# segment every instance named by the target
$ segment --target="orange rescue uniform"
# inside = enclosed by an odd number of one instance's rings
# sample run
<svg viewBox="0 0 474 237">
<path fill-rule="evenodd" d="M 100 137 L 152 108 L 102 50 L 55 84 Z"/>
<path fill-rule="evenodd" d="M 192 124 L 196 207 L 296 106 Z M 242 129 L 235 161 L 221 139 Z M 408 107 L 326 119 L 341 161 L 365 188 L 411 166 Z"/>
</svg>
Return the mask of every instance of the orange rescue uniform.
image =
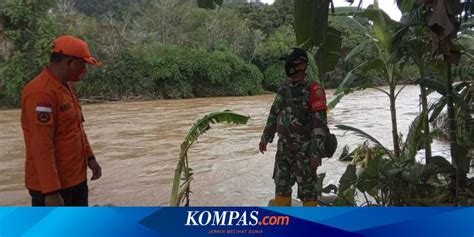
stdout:
<svg viewBox="0 0 474 237">
<path fill-rule="evenodd" d="M 81 107 L 74 92 L 67 86 L 62 84 L 46 67 L 38 76 L 27 84 L 23 89 L 21 105 L 21 122 L 26 148 L 25 181 L 27 189 L 50 193 L 77 185 L 87 179 L 87 159 L 94 156 L 83 127 L 83 117 Z"/>
</svg>

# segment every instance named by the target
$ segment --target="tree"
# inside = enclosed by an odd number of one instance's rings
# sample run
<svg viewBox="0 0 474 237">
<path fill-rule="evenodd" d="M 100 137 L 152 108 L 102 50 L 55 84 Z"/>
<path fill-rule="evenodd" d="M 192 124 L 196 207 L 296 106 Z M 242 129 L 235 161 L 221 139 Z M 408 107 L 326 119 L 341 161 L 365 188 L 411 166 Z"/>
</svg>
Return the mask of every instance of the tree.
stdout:
<svg viewBox="0 0 474 237">
<path fill-rule="evenodd" d="M 347 22 L 366 34 L 367 40 L 356 47 L 347 55 L 346 60 L 348 60 L 371 48 L 375 49 L 376 54 L 374 58 L 371 58 L 363 62 L 352 69 L 338 87 L 333 98 L 328 106 L 333 109 L 345 94 L 352 92 L 351 85 L 356 77 L 356 72 L 359 70 L 366 73 L 372 70 L 378 73 L 386 82 L 390 86 L 388 91 L 372 86 L 370 82 L 360 88 L 370 87 L 384 93 L 389 97 L 390 105 L 392 128 L 392 138 L 395 157 L 400 157 L 400 145 L 397 122 L 396 106 L 396 100 L 403 87 L 397 91 L 397 86 L 399 83 L 399 78 L 397 72 L 401 66 L 398 61 L 393 60 L 393 56 L 394 52 L 391 46 L 392 42 L 392 32 L 396 29 L 397 25 L 383 10 L 379 9 L 377 0 L 375 0 L 372 9 L 367 9 L 355 16 L 367 18 L 373 22 L 373 26 L 370 28 L 363 26 L 356 18 L 346 17 Z"/>
<path fill-rule="evenodd" d="M 55 34 L 56 26 L 48 14 L 48 10 L 53 6 L 52 0 L 22 0 L 20 1 L 7 1 L 0 10 L 0 25 L 3 25 L 3 35 L 4 41 L 11 46 L 3 57 L 8 56 L 5 63 L 0 66 L 0 81 L 4 81 L 4 91 L 0 91 L 0 94 L 5 93 L 4 99 L 6 104 L 15 105 L 19 104 L 20 93 L 21 89 L 26 82 L 34 77 L 40 71 L 42 66 L 47 62 L 50 51 Z"/>
<path fill-rule="evenodd" d="M 434 2 L 426 1 L 418 1 L 418 3 L 423 3 L 427 5 L 428 9 L 428 15 L 427 24 L 431 35 L 432 47 L 432 51 L 435 56 L 442 56 L 445 64 L 447 110 L 448 118 L 451 154 L 456 171 L 456 202 L 459 203 L 460 185 L 461 179 L 465 179 L 469 169 L 469 160 L 466 153 L 468 149 L 459 142 L 457 136 L 457 129 L 454 103 L 455 93 L 453 89 L 453 82 L 451 70 L 452 64 L 459 64 L 461 56 L 461 49 L 455 45 L 454 41 L 458 36 L 459 24 L 459 20 L 469 20 L 472 16 L 472 10 L 473 5 L 471 1 L 462 2 L 458 0 L 455 1 L 438 1 Z M 413 4 L 413 1 L 408 1 L 405 5 Z"/>
<path fill-rule="evenodd" d="M 424 28 L 425 27 L 424 22 L 426 18 L 426 9 L 423 7 L 418 7 L 416 8 L 411 8 L 410 11 L 404 12 L 404 16 L 402 19 L 401 24 L 394 34 L 392 44 L 392 51 L 396 53 L 394 56 L 395 60 L 401 60 L 405 58 L 404 63 L 407 64 L 414 62 L 419 72 L 419 81 L 428 77 L 431 71 L 436 70 L 431 65 L 431 60 L 429 35 L 427 33 Z M 421 100 L 423 117 L 421 119 L 423 122 L 424 139 L 425 157 L 426 163 L 430 163 L 432 155 L 431 148 L 430 128 L 428 116 L 428 103 L 427 97 L 429 92 L 427 88 L 420 84 L 420 96 Z M 403 7 L 399 8 L 404 11 Z"/>
<path fill-rule="evenodd" d="M 118 15 L 115 16 L 118 17 L 129 7 L 135 4 L 139 3 L 143 3 L 147 0 L 74 0 L 74 7 L 80 12 L 88 16 L 99 17 L 104 15 L 109 12 L 112 12 Z"/>
<path fill-rule="evenodd" d="M 241 17 L 245 20 L 249 22 L 249 24 L 252 29 L 256 29 L 264 33 L 265 36 L 269 36 L 274 32 L 280 27 L 284 25 L 289 25 L 293 24 L 293 18 L 287 17 L 292 15 L 292 8 L 284 7 L 283 8 L 284 4 L 279 4 L 280 0 L 271 5 L 251 3 L 242 3 L 225 5 L 227 6 L 225 7 L 236 10 Z"/>
</svg>

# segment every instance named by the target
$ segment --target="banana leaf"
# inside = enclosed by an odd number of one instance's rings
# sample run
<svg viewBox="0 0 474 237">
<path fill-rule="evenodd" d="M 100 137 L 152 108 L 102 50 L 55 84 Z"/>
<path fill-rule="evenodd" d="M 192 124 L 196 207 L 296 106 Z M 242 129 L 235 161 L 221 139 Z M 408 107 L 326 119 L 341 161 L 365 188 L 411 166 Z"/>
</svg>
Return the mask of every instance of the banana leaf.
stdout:
<svg viewBox="0 0 474 237">
<path fill-rule="evenodd" d="M 200 136 L 211 128 L 211 124 L 220 123 L 246 124 L 250 118 L 249 116 L 245 116 L 238 114 L 232 112 L 228 110 L 224 110 L 226 111 L 220 112 L 212 113 L 205 116 L 197 121 L 190 130 L 181 145 L 181 149 L 177 166 L 175 172 L 170 201 L 170 206 L 179 206 L 180 203 L 183 196 L 184 192 L 189 190 L 189 186 L 192 177 L 191 169 L 187 165 L 187 158 L 188 160 L 187 152 L 191 146 Z M 184 184 L 188 186 L 180 185 L 181 176 L 184 170 L 185 171 Z M 181 191 L 179 190 L 181 186 Z"/>
<path fill-rule="evenodd" d="M 393 155 L 391 151 L 384 146 L 376 139 L 370 135 L 361 130 L 350 126 L 344 125 L 334 125 L 338 128 L 342 130 L 349 131 L 354 133 L 358 136 L 366 138 L 380 146 L 381 149 L 385 151 L 384 152 L 392 158 L 393 158 Z"/>
<path fill-rule="evenodd" d="M 414 159 L 419 149 L 421 149 L 424 140 L 429 139 L 427 138 L 423 138 L 423 136 L 430 136 L 422 133 L 424 124 L 423 118 L 425 118 L 428 111 L 423 111 L 422 113 L 415 118 L 409 128 L 409 129 L 405 144 L 406 148 L 405 149 L 405 159 L 411 160 L 415 160 Z"/>
<path fill-rule="evenodd" d="M 333 70 L 340 56 L 340 51 L 342 44 L 342 33 L 332 27 L 328 26 L 329 5 L 333 2 L 330 0 L 299 0 L 294 2 L 294 25 L 297 44 L 307 50 L 314 48 L 317 48 L 316 56 L 320 77 L 329 71 Z"/>
</svg>

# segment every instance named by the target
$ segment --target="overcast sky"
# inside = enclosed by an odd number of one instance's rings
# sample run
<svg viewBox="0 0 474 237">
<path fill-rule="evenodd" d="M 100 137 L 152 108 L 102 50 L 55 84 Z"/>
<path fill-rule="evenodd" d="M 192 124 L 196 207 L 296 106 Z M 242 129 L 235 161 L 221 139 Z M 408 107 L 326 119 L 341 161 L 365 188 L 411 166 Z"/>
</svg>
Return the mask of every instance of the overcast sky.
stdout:
<svg viewBox="0 0 474 237">
<path fill-rule="evenodd" d="M 401 17 L 401 13 L 398 8 L 395 2 L 395 0 L 379 0 L 379 4 L 380 8 L 384 10 L 392 19 L 399 21 Z M 344 0 L 333 0 L 335 7 L 344 6 L 348 6 L 351 5 Z M 373 4 L 373 0 L 363 0 L 363 8 L 366 8 L 368 5 Z M 270 4 L 274 2 L 274 0 L 261 0 L 262 2 Z M 356 0 L 353 5 L 353 6 L 357 6 L 360 0 Z"/>
</svg>

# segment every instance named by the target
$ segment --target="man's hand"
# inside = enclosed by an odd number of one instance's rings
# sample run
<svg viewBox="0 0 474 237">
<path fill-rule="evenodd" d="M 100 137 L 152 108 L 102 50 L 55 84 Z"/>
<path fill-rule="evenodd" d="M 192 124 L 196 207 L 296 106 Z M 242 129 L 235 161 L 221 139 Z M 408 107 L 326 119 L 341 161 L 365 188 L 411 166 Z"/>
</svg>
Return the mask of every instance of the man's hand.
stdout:
<svg viewBox="0 0 474 237">
<path fill-rule="evenodd" d="M 100 178 L 102 174 L 101 169 L 101 167 L 96 160 L 97 159 L 92 159 L 88 161 L 88 166 L 91 170 L 93 174 L 91 180 L 96 180 Z"/>
<path fill-rule="evenodd" d="M 310 158 L 310 167 L 312 170 L 316 170 L 320 165 L 321 167 L 322 160 L 320 156 L 317 156 L 315 155 Z"/>
<path fill-rule="evenodd" d="M 268 142 L 267 141 L 261 140 L 259 144 L 259 149 L 262 154 L 264 154 L 265 151 L 267 151 L 267 146 Z"/>
<path fill-rule="evenodd" d="M 45 197 L 45 206 L 64 206 L 64 201 L 60 193 L 58 192 L 53 194 L 47 195 Z"/>
</svg>

